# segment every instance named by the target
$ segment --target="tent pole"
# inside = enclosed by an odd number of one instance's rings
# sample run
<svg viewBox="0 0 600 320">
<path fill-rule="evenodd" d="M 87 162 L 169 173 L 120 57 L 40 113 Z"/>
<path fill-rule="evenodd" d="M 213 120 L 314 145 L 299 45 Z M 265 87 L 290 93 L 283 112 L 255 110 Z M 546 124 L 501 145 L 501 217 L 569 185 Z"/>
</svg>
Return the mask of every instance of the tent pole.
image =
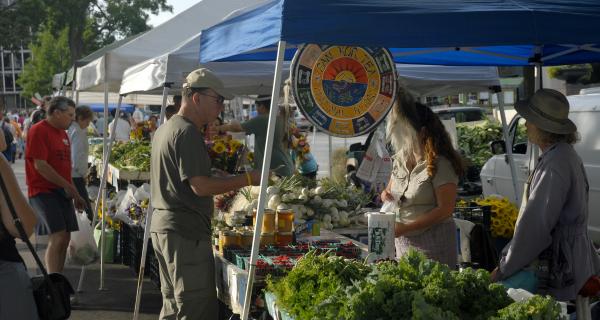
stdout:
<svg viewBox="0 0 600 320">
<path fill-rule="evenodd" d="M 521 203 L 520 196 L 517 186 L 518 185 L 517 178 L 516 170 L 514 160 L 512 149 L 512 142 L 509 138 L 509 134 L 508 131 L 504 105 L 504 91 L 497 91 L 498 104 L 501 118 L 502 126 L 502 130 L 503 136 L 505 143 L 506 153 L 511 173 L 513 187 L 515 195 L 516 203 L 519 204 Z"/>
<path fill-rule="evenodd" d="M 97 222 L 98 214 L 100 207 L 104 202 L 105 199 L 100 199 L 105 196 L 103 191 L 106 187 L 107 179 L 108 165 L 115 135 L 111 136 L 107 143 L 108 123 L 106 120 L 104 124 L 106 134 L 104 135 L 103 150 L 103 166 L 101 180 L 96 200 L 92 222 L 92 228 L 95 228 Z M 82 291 L 82 287 L 85 277 L 85 266 L 82 266 L 80 277 L 77 289 L 78 293 Z M 120 113 L 120 107 L 122 102 L 123 96 L 119 96 L 118 106 L 115 112 L 115 117 L 118 118 Z M 102 247 L 104 237 L 103 232 L 101 229 L 101 237 L 100 241 Z M 111 132 L 115 132 L 116 126 L 116 120 L 111 129 Z M 105 119 L 107 119 L 107 114 L 108 108 L 105 108 Z M 103 256 L 100 254 L 101 266 L 102 267 Z M 105 213 L 105 207 L 102 205 L 102 212 Z M 103 271 L 101 267 L 101 277 Z M 102 287 L 98 290 L 104 290 Z"/>
<path fill-rule="evenodd" d="M 76 82 L 77 68 L 74 64 L 73 69 L 73 79 L 71 85 L 71 98 L 75 100 L 76 105 L 78 105 L 78 98 L 79 100 L 78 92 L 76 92 Z"/>
<path fill-rule="evenodd" d="M 332 149 L 332 136 L 330 135 L 328 135 L 328 145 L 329 171 L 329 178 L 332 178 L 333 176 L 333 171 L 332 173 L 333 168 Z"/>
<path fill-rule="evenodd" d="M 160 114 L 159 119 L 159 126 L 163 124 L 165 120 L 165 115 L 167 100 L 168 95 L 168 91 L 171 85 L 170 83 L 165 83 L 163 87 L 162 102 Z"/>
<path fill-rule="evenodd" d="M 266 200 L 266 190 L 268 182 L 275 128 L 279 102 L 282 74 L 282 65 L 284 57 L 286 45 L 286 41 L 279 41 L 275 71 L 272 92 L 271 106 L 270 106 L 268 127 L 261 173 L 260 189 L 257 212 L 255 227 L 250 260 L 250 267 L 248 273 L 248 278 L 241 320 L 247 320 L 250 308 L 253 285 L 256 269 L 256 263 L 259 251 L 260 234 L 262 230 L 262 224 Z"/>
<path fill-rule="evenodd" d="M 139 316 L 139 309 L 141 301 L 141 295 L 142 291 L 145 268 L 146 259 L 147 257 L 148 243 L 150 232 L 151 222 L 153 214 L 153 209 L 151 205 L 149 205 L 146 217 L 143 240 L 142 253 L 140 264 L 136 294 L 136 298 L 135 302 L 133 320 L 137 320 Z"/>
</svg>

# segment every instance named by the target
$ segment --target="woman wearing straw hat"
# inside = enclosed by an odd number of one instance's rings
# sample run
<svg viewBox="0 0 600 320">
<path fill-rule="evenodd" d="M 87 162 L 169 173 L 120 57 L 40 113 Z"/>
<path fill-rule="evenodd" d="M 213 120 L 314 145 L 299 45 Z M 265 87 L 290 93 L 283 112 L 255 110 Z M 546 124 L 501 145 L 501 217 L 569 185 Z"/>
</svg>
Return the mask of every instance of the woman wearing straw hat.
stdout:
<svg viewBox="0 0 600 320">
<path fill-rule="evenodd" d="M 569 103 L 565 96 L 556 90 L 540 89 L 528 100 L 518 102 L 515 107 L 519 114 L 526 119 L 527 134 L 530 142 L 540 147 L 542 153 L 525 187 L 527 201 L 519 215 L 512 241 L 503 249 L 499 266 L 492 274 L 495 280 L 501 280 L 506 286 L 524 288 L 537 293 L 549 294 L 559 300 L 568 300 L 575 299 L 579 291 L 590 276 L 597 275 L 600 270 L 600 260 L 594 249 L 587 232 L 588 216 L 588 198 L 589 184 L 583 164 L 573 147 L 578 139 L 577 126 L 568 118 Z"/>
</svg>

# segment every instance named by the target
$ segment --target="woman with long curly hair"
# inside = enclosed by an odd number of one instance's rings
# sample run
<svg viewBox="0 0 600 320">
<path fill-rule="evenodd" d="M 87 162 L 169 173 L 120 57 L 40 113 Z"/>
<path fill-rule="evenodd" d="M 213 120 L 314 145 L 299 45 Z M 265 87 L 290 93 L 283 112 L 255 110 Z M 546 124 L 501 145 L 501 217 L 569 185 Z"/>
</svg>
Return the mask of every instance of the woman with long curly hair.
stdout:
<svg viewBox="0 0 600 320">
<path fill-rule="evenodd" d="M 381 195 L 382 200 L 395 202 L 397 206 L 395 229 L 396 254 L 399 259 L 411 248 L 421 251 L 429 258 L 446 264 L 452 268 L 456 267 L 457 257 L 456 229 L 452 216 L 457 193 L 457 185 L 459 178 L 463 173 L 463 164 L 460 156 L 454 149 L 449 135 L 437 115 L 426 106 L 415 102 L 411 95 L 401 88 L 389 119 L 387 136 L 394 150 L 392 175 L 386 188 Z"/>
</svg>

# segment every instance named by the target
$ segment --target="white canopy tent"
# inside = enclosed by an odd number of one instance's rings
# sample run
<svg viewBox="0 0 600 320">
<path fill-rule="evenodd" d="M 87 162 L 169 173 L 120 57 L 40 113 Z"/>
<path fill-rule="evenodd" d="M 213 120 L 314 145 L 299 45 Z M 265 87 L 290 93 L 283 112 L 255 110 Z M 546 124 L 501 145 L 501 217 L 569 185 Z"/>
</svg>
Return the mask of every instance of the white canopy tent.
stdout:
<svg viewBox="0 0 600 320">
<path fill-rule="evenodd" d="M 104 83 L 108 83 L 108 89 L 112 92 L 118 92 L 124 70 L 133 65 L 169 51 L 183 41 L 197 34 L 199 29 L 203 29 L 216 24 L 236 10 L 261 2 L 261 0 L 202 0 L 187 10 L 182 12 L 166 22 L 106 52 L 101 56 L 85 65 L 78 68 L 76 76 L 76 89 L 82 91 L 104 91 Z"/>
</svg>

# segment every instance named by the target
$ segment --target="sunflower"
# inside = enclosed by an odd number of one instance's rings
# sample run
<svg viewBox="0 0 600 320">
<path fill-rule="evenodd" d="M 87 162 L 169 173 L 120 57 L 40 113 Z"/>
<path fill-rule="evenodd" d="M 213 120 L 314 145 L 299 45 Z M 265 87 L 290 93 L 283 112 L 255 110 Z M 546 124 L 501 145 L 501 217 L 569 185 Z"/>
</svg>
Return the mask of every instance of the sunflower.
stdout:
<svg viewBox="0 0 600 320">
<path fill-rule="evenodd" d="M 226 147 L 225 144 L 219 141 L 220 142 L 216 142 L 213 146 L 212 149 L 215 153 L 220 154 L 221 154 L 226 151 Z"/>
</svg>

